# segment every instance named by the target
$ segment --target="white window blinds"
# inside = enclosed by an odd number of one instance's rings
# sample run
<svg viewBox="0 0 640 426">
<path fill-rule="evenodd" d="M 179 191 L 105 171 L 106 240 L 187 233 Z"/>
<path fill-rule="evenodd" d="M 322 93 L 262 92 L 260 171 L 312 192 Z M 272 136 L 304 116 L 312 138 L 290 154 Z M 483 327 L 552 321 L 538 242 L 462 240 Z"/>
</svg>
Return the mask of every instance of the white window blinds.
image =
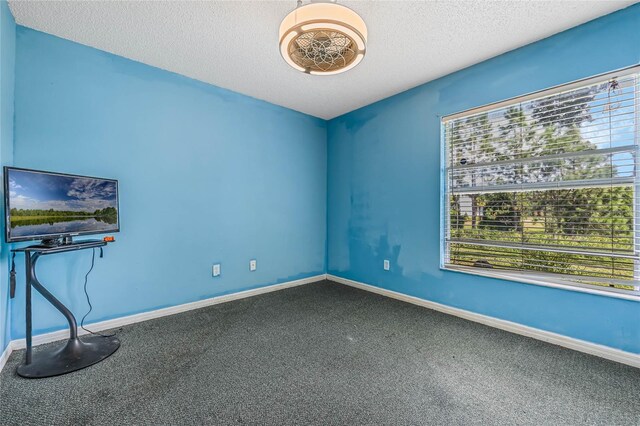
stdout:
<svg viewBox="0 0 640 426">
<path fill-rule="evenodd" d="M 639 218 L 637 157 L 639 140 L 639 87 L 638 70 L 616 75 L 609 75 L 473 111 L 443 118 L 446 158 L 444 266 L 478 273 L 577 285 L 639 295 L 638 279 L 639 273 L 638 240 Z"/>
</svg>

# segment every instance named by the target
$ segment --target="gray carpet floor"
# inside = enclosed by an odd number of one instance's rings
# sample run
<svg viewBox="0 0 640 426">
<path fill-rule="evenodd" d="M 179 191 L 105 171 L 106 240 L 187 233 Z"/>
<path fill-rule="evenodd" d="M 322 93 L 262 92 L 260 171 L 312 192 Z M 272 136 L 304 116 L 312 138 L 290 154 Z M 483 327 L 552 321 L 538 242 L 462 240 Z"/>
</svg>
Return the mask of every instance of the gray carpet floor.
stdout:
<svg viewBox="0 0 640 426">
<path fill-rule="evenodd" d="M 640 425 L 640 370 L 330 282 L 320 282 L 128 326 L 118 331 L 123 346 L 109 360 L 67 376 L 27 381 L 14 375 L 24 351 L 14 352 L 0 376 L 0 425 L 64 424 L 90 425 L 285 424 L 351 425 L 468 424 Z"/>
</svg>

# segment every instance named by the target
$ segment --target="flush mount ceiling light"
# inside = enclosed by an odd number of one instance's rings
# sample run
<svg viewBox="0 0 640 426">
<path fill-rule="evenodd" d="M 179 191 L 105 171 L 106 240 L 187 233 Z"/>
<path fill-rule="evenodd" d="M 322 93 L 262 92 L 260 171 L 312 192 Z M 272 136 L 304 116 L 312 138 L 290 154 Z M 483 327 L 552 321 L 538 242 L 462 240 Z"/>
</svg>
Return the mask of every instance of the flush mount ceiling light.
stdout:
<svg viewBox="0 0 640 426">
<path fill-rule="evenodd" d="M 356 66 L 363 58 L 365 54 L 367 37 L 367 28 L 361 17 L 351 9 L 337 4 L 333 1 L 312 1 L 308 4 L 304 5 L 298 0 L 298 7 L 287 15 L 282 22 L 280 28 L 280 52 L 287 63 L 294 68 L 303 72 L 316 75 L 331 75 L 344 72 Z"/>
</svg>

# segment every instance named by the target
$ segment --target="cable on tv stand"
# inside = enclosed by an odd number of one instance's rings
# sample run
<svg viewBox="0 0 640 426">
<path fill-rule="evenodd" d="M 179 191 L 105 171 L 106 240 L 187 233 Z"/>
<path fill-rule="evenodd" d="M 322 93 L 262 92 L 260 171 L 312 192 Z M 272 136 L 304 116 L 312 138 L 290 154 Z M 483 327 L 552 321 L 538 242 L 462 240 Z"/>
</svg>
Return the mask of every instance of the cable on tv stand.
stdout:
<svg viewBox="0 0 640 426">
<path fill-rule="evenodd" d="M 49 292 L 39 281 L 36 274 L 36 266 L 38 259 L 42 256 L 92 248 L 102 248 L 108 244 L 102 240 L 92 240 L 72 241 L 70 236 L 68 242 L 61 244 L 51 245 L 51 241 L 44 241 L 40 244 L 14 249 L 14 253 L 21 252 L 25 253 L 26 291 L 26 350 L 24 363 L 19 366 L 17 370 L 18 375 L 27 378 L 45 378 L 70 373 L 100 362 L 112 355 L 120 347 L 120 341 L 115 337 L 94 336 L 79 338 L 76 320 L 71 311 Z M 59 348 L 45 349 L 39 350 L 35 357 L 32 351 L 32 303 L 31 290 L 32 286 L 68 320 L 70 334 L 69 338 L 63 346 Z"/>
<path fill-rule="evenodd" d="M 45 239 L 41 240 L 40 244 L 36 245 L 39 247 L 46 247 L 50 248 L 55 247 L 62 245 L 80 244 L 84 244 L 90 242 L 97 241 L 101 240 L 82 240 L 78 242 L 74 243 L 72 236 L 65 236 L 61 238 Z M 35 247 L 34 245 L 29 247 Z"/>
</svg>

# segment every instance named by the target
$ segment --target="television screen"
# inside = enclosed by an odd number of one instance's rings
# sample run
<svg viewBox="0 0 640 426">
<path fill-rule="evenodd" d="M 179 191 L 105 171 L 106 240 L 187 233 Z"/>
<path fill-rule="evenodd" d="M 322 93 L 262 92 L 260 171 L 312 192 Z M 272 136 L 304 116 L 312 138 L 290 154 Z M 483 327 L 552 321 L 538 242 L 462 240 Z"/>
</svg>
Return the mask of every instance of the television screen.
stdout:
<svg viewBox="0 0 640 426">
<path fill-rule="evenodd" d="M 119 231 L 118 184 L 116 180 L 6 167 L 4 168 L 6 229 L 5 236 L 7 242 L 23 241 L 38 239 L 54 239 L 59 237 L 113 232 Z"/>
</svg>

